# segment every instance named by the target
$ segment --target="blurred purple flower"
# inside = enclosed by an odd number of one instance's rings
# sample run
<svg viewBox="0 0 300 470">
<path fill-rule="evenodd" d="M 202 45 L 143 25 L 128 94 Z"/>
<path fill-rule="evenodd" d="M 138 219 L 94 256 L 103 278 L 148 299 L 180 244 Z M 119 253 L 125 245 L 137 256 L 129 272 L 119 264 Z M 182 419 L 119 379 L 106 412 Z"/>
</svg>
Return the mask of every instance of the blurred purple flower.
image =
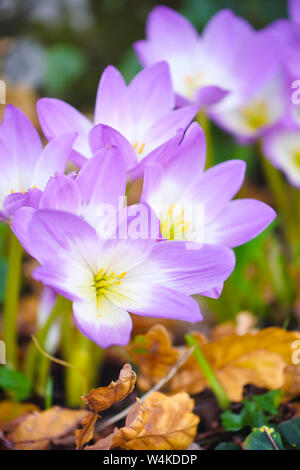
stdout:
<svg viewBox="0 0 300 470">
<path fill-rule="evenodd" d="M 33 215 L 28 228 L 28 243 L 30 251 L 42 265 L 34 271 L 33 277 L 73 301 L 73 310 L 76 323 L 81 332 L 102 347 L 108 347 L 113 344 L 124 345 L 129 341 L 132 324 L 129 312 L 145 316 L 180 319 L 192 322 L 200 321 L 202 317 L 197 302 L 189 296 L 200 290 L 205 290 L 225 280 L 232 272 L 234 265 L 234 257 L 230 249 L 206 245 L 200 250 L 194 251 L 184 250 L 182 243 L 157 242 L 150 239 L 100 239 L 94 229 L 86 222 L 76 215 L 61 211 L 49 210 L 38 210 Z M 15 220 L 22 213 L 22 209 L 15 214 Z"/>
<path fill-rule="evenodd" d="M 73 131 L 78 132 L 71 157 L 75 164 L 80 166 L 96 152 L 104 146 L 111 144 L 117 145 L 126 158 L 126 166 L 131 177 L 137 176 L 137 167 L 140 167 L 139 163 L 153 150 L 173 137 L 179 129 L 185 129 L 194 117 L 198 110 L 197 105 L 174 111 L 175 99 L 168 67 L 166 63 L 162 62 L 142 70 L 127 87 L 119 71 L 110 65 L 104 70 L 99 85 L 95 108 L 94 125 L 84 116 L 67 103 L 57 99 L 43 98 L 38 103 L 38 112 L 41 126 L 46 137 L 50 140 L 62 133 Z"/>
<path fill-rule="evenodd" d="M 208 106 L 224 101 L 232 106 L 251 94 L 262 84 L 272 65 L 272 57 L 274 53 L 272 46 L 265 36 L 255 33 L 250 25 L 243 19 L 234 15 L 231 10 L 223 10 L 217 13 L 206 26 L 201 36 L 187 19 L 175 11 L 165 6 L 156 6 L 149 15 L 146 29 L 147 39 L 134 43 L 134 49 L 143 66 L 147 66 L 161 60 L 166 60 L 169 65 L 175 91 L 178 95 L 177 104 L 182 105 L 193 102 L 203 106 Z"/>
<path fill-rule="evenodd" d="M 300 189 L 300 128 L 295 126 L 285 126 L 283 125 L 276 128 L 267 134 L 263 140 L 262 145 L 263 153 L 275 167 L 283 171 L 292 185 Z"/>
<path fill-rule="evenodd" d="M 76 133 L 63 134 L 51 142 L 43 149 L 39 135 L 30 121 L 21 110 L 11 105 L 7 105 L 5 111 L 4 119 L 0 126 L 0 161 L 1 165 L 0 186 L 0 220 L 8 222 L 16 210 L 23 206 L 38 207 L 42 191 L 43 191 L 49 178 L 58 172 L 64 172 L 67 161 L 74 141 L 76 137 Z"/>
</svg>

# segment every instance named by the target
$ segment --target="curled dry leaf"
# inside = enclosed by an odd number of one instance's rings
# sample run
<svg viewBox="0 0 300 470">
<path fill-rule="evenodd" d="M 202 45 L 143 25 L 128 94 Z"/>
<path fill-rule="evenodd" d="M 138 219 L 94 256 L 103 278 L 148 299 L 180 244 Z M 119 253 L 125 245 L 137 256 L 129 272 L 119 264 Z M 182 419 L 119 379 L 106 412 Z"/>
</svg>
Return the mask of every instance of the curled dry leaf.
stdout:
<svg viewBox="0 0 300 470">
<path fill-rule="evenodd" d="M 7 437 L 8 440 L 14 444 L 14 448 L 22 450 L 43 450 L 47 449 L 51 441 L 58 439 L 72 433 L 78 424 L 87 414 L 87 410 L 70 410 L 56 406 L 54 407 L 42 412 L 34 412 L 28 415 Z"/>
<path fill-rule="evenodd" d="M 98 415 L 92 411 L 88 413 L 88 415 L 84 417 L 81 423 L 81 428 L 76 430 L 75 433 L 75 437 L 76 449 L 79 450 L 83 448 L 85 444 L 86 444 L 91 441 L 94 435 L 94 430 L 95 424 L 98 418 Z"/>
<path fill-rule="evenodd" d="M 276 327 L 264 329 L 258 332 L 241 336 L 237 334 L 232 334 L 206 344 L 201 334 L 195 332 L 194 336 L 198 339 L 203 352 L 216 374 L 220 382 L 226 391 L 231 401 L 242 401 L 243 387 L 247 384 L 269 389 L 281 389 L 295 397 L 299 392 L 296 379 L 296 370 L 294 366 L 292 370 L 287 367 L 292 365 L 292 343 L 300 338 L 300 334 L 296 332 L 289 332 Z M 184 391 L 193 394 L 203 391 L 208 385 L 194 357 L 192 355 L 178 371 L 169 384 L 169 391 L 173 393 Z M 158 377 L 157 369 L 153 378 L 151 368 L 143 368 L 143 355 L 139 356 L 135 354 L 134 358 L 143 374 L 143 384 L 159 381 L 163 376 Z M 288 381 L 294 384 L 293 389 L 288 386 Z M 174 365 L 175 361 L 169 365 L 169 369 Z M 165 329 L 163 334 L 169 336 Z M 168 351 L 166 359 L 170 358 Z M 170 349 L 177 350 L 170 345 Z M 168 342 L 165 337 L 164 342 Z M 292 378 L 290 373 L 294 374 Z"/>
<path fill-rule="evenodd" d="M 91 390 L 88 394 L 82 397 L 82 398 L 94 412 L 98 413 L 110 407 L 116 402 L 122 400 L 131 393 L 135 385 L 136 379 L 136 375 L 129 364 L 125 364 L 121 370 L 118 380 L 116 382 L 112 381 L 110 385 L 106 387 L 102 387 L 95 389 Z"/>
<path fill-rule="evenodd" d="M 141 450 L 184 450 L 193 442 L 196 434 L 199 421 L 199 417 L 193 414 L 194 402 L 187 393 L 180 393 L 169 397 L 159 392 L 154 392 L 142 403 L 138 398 L 136 404 L 131 409 L 127 417 L 125 427 L 118 429 L 104 439 L 100 439 L 95 445 L 88 448 L 90 450 L 106 450 L 114 448 Z"/>
</svg>

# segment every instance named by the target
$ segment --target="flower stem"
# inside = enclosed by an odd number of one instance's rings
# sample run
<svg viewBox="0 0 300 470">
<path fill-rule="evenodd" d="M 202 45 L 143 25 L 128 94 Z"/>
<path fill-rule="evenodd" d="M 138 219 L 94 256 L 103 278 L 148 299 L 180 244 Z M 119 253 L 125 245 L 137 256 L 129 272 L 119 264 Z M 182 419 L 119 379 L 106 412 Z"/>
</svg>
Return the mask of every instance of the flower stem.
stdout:
<svg viewBox="0 0 300 470">
<path fill-rule="evenodd" d="M 201 108 L 196 117 L 196 120 L 202 128 L 204 132 L 206 139 L 206 168 L 210 168 L 213 164 L 213 151 L 212 134 L 211 123 L 204 110 L 202 109 Z"/>
<path fill-rule="evenodd" d="M 27 376 L 31 383 L 33 383 L 35 379 L 37 371 L 38 366 L 40 371 L 40 376 L 45 376 L 45 372 L 48 366 L 43 361 L 44 357 L 38 365 L 38 352 L 33 341 L 28 348 L 25 359 L 24 370 Z M 65 311 L 68 307 L 70 301 L 58 295 L 56 303 L 51 313 L 46 321 L 36 334 L 36 337 L 43 348 L 50 328 L 54 320 Z"/>
<path fill-rule="evenodd" d="M 17 238 L 15 236 L 11 230 L 9 234 L 8 270 L 6 283 L 6 287 L 3 311 L 3 336 L 6 346 L 7 364 L 14 368 L 17 368 L 17 318 L 19 302 L 19 298 L 21 279 L 22 257 L 23 249 Z"/>
<path fill-rule="evenodd" d="M 202 351 L 199 343 L 194 336 L 190 334 L 186 334 L 185 339 L 186 343 L 191 347 L 195 347 L 194 354 L 196 360 L 201 370 L 212 390 L 218 402 L 221 409 L 226 409 L 230 406 L 230 402 L 228 397 L 225 391 L 218 380 L 212 368 L 205 357 Z"/>
</svg>

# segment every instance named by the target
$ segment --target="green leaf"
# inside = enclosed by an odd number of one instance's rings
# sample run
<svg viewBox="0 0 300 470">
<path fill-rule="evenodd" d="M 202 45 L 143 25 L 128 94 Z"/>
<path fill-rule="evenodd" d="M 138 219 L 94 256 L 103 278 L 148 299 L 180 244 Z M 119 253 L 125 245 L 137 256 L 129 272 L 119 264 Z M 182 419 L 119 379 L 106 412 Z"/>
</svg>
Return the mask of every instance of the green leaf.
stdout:
<svg viewBox="0 0 300 470">
<path fill-rule="evenodd" d="M 214 449 L 217 450 L 240 450 L 239 446 L 235 445 L 237 444 L 224 442 L 222 443 L 221 443 Z"/>
<path fill-rule="evenodd" d="M 261 395 L 257 395 L 252 397 L 253 401 L 264 411 L 274 416 L 277 415 L 282 395 L 282 392 L 279 390 L 272 390 Z"/>
<path fill-rule="evenodd" d="M 221 418 L 222 427 L 227 431 L 238 431 L 244 427 L 244 417 L 242 412 L 238 414 L 233 412 L 229 410 L 226 410 L 226 411 L 222 413 Z"/>
<path fill-rule="evenodd" d="M 29 395 L 31 390 L 31 385 L 29 381 L 26 376 L 19 372 L 8 368 L 4 366 L 0 366 L 0 388 L 2 388 L 6 391 L 12 392 L 14 399 L 18 400 L 18 401 L 26 399 Z"/>
<path fill-rule="evenodd" d="M 266 417 L 262 409 L 256 403 L 252 401 L 244 400 L 244 404 L 245 404 L 243 411 L 244 421 L 243 419 L 244 425 L 244 427 L 248 427 L 253 428 L 260 427 L 263 425 L 265 425 L 269 423 L 268 417 Z"/>
<path fill-rule="evenodd" d="M 298 417 L 285 422 L 280 423 L 278 427 L 284 439 L 289 445 L 290 446 L 295 449 L 300 449 L 300 417 Z"/>
<path fill-rule="evenodd" d="M 259 428 L 255 428 L 251 433 L 246 439 L 244 443 L 246 450 L 275 450 L 266 433 L 264 429 L 265 428 L 267 429 L 274 442 L 279 449 L 283 450 L 283 445 L 281 437 L 279 433 L 272 427 L 263 427 Z"/>
</svg>

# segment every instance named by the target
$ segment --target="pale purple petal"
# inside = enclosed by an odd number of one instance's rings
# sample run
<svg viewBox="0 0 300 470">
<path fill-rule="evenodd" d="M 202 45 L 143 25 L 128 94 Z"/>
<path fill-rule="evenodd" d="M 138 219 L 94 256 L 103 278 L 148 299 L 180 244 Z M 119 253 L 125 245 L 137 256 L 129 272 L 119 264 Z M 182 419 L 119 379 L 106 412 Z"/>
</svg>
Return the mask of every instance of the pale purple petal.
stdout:
<svg viewBox="0 0 300 470">
<path fill-rule="evenodd" d="M 73 303 L 73 311 L 76 324 L 80 331 L 86 336 L 97 344 L 102 348 L 106 348 L 114 345 L 125 346 L 129 341 L 132 328 L 132 321 L 126 310 L 115 305 L 104 297 L 100 300 L 100 304 L 98 307 L 96 300 L 86 301 L 78 301 Z"/>
<path fill-rule="evenodd" d="M 299 27 L 300 23 L 300 4 L 299 0 L 288 0 L 288 10 L 289 16 L 293 22 L 297 24 Z"/>
<path fill-rule="evenodd" d="M 233 247 L 243 244 L 259 235 L 274 219 L 276 215 L 275 211 L 269 206 L 261 201 L 249 199 L 238 199 L 230 202 L 214 222 L 206 228 L 205 238 L 207 243 L 216 244 Z"/>
<path fill-rule="evenodd" d="M 137 281 L 133 283 L 124 281 L 124 288 L 126 293 L 128 290 L 128 297 L 122 300 L 122 306 L 132 313 L 139 315 L 158 318 L 170 318 L 192 322 L 202 321 L 202 317 L 199 306 L 193 298 L 182 293 L 157 284 L 145 283 Z"/>
<path fill-rule="evenodd" d="M 199 178 L 204 169 L 206 154 L 206 142 L 204 132 L 198 123 L 192 123 L 190 127 L 188 128 L 182 141 L 179 146 L 174 139 L 172 147 L 165 143 L 165 150 L 158 155 L 153 160 L 154 164 L 150 162 L 145 165 L 145 172 L 142 199 L 149 202 L 154 201 L 164 203 L 169 201 L 174 202 L 180 198 L 184 190 L 197 178 Z"/>
<path fill-rule="evenodd" d="M 136 55 L 141 65 L 145 67 L 155 63 L 155 62 L 159 61 L 160 55 L 155 47 L 152 42 L 145 40 L 139 40 L 133 44 L 133 48 Z"/>
<path fill-rule="evenodd" d="M 202 204 L 204 208 L 205 225 L 206 225 L 217 216 L 220 214 L 228 202 L 233 198 L 240 188 L 243 182 L 245 174 L 246 166 L 245 162 L 241 160 L 232 160 L 217 165 L 209 169 L 196 181 L 188 188 L 182 197 L 183 202 L 198 204 Z"/>
<path fill-rule="evenodd" d="M 115 146 L 109 146 L 98 151 L 81 169 L 76 179 L 76 184 L 80 191 L 83 205 L 89 205 L 92 211 L 96 211 L 98 206 L 102 204 L 112 204 L 115 208 L 119 208 L 120 198 L 125 195 L 126 183 L 126 169 L 125 162 L 121 153 Z"/>
<path fill-rule="evenodd" d="M 147 38 L 155 44 L 155 46 L 166 54 L 179 52 L 178 50 L 188 51 L 189 49 L 194 47 L 198 40 L 198 35 L 197 31 L 189 21 L 183 16 L 174 10 L 165 6 L 156 6 L 149 15 L 146 28 L 147 32 Z"/>
<path fill-rule="evenodd" d="M 55 290 L 55 292 L 73 301 L 84 300 L 84 295 L 80 295 L 81 290 L 83 290 L 83 286 L 73 285 L 70 281 L 70 269 L 80 271 L 81 266 L 73 260 L 54 259 L 46 262 L 41 266 L 37 268 L 33 271 L 32 276 L 36 281 L 42 282 L 45 286 L 50 287 Z"/>
<path fill-rule="evenodd" d="M 199 292 L 199 295 L 215 299 L 218 299 L 221 295 L 223 288 L 223 283 L 219 284 L 219 285 L 205 291 Z"/>
<path fill-rule="evenodd" d="M 217 86 L 206 86 L 199 88 L 195 93 L 194 100 L 197 104 L 199 106 L 209 106 L 217 103 L 227 96 L 230 91 L 219 87 Z"/>
<path fill-rule="evenodd" d="M 96 101 L 94 124 L 105 124 L 119 130 L 130 127 L 130 119 L 127 92 L 127 87 L 125 81 L 119 71 L 114 66 L 107 66 L 102 75 L 98 89 Z"/>
<path fill-rule="evenodd" d="M 10 194 L 4 199 L 3 206 L 3 212 L 7 218 L 10 218 L 14 213 L 16 211 L 21 208 L 25 206 L 28 206 L 28 193 L 12 193 L 14 194 Z"/>
<path fill-rule="evenodd" d="M 54 177 L 50 178 L 41 197 L 39 208 L 42 209 L 54 209 L 69 212 L 80 215 L 81 203 L 81 199 L 80 192 L 78 188 L 73 179 L 68 176 L 61 174 L 59 174 Z"/>
<path fill-rule="evenodd" d="M 32 222 L 29 227 L 28 232 L 28 236 L 31 252 L 34 252 L 34 256 L 38 261 L 43 263 L 49 260 L 57 259 L 62 257 L 69 258 L 71 251 L 73 257 L 79 262 L 89 263 L 90 266 L 95 267 L 95 247 L 101 247 L 101 241 L 97 238 L 95 230 L 86 222 L 78 216 L 66 212 L 46 209 L 36 211 L 32 218 Z"/>
<path fill-rule="evenodd" d="M 176 110 L 169 113 L 164 116 L 159 120 L 149 129 L 145 135 L 146 148 L 148 153 L 157 147 L 170 139 L 175 135 L 178 130 L 185 130 L 190 123 L 196 115 L 199 109 L 199 106 L 187 106 L 187 107 Z"/>
<path fill-rule="evenodd" d="M 94 154 L 95 153 L 104 147 L 112 145 L 118 147 L 126 163 L 127 168 L 130 168 L 136 165 L 137 161 L 137 156 L 135 151 L 132 146 L 125 137 L 116 130 L 110 127 L 105 125 L 99 124 L 90 131 L 89 138 L 91 148 Z"/>
<path fill-rule="evenodd" d="M 11 161 L 11 165 L 14 160 L 14 166 L 17 165 L 19 169 L 19 175 L 20 181 L 18 187 L 13 189 L 18 190 L 22 186 L 25 191 L 28 188 L 30 179 L 35 165 L 42 150 L 42 143 L 37 131 L 24 113 L 19 109 L 10 104 L 5 107 L 5 113 L 3 121 L 0 127 L 0 138 L 8 151 L 7 158 Z"/>
<path fill-rule="evenodd" d="M 155 281 L 167 287 L 186 294 L 192 295 L 212 288 L 226 280 L 231 274 L 235 265 L 235 257 L 231 249 L 219 246 L 203 245 L 199 245 L 199 249 L 188 249 L 189 244 L 184 242 L 179 242 L 167 241 L 156 244 L 148 259 L 141 268 L 137 268 L 135 273 L 132 271 L 132 276 L 136 275 L 137 277 L 153 282 Z"/>
<path fill-rule="evenodd" d="M 30 249 L 30 245 L 28 241 L 28 227 L 31 222 L 33 214 L 35 213 L 35 209 L 31 207 L 23 207 L 15 212 L 12 221 L 11 228 L 14 233 L 22 245 L 25 250 L 32 256 Z"/>
<path fill-rule="evenodd" d="M 170 156 L 176 152 L 181 141 L 182 141 L 184 133 L 182 130 L 179 130 L 171 139 L 156 148 L 141 160 L 139 163 L 128 170 L 128 175 L 129 179 L 133 180 L 135 179 L 142 178 L 144 173 L 145 166 L 149 163 L 154 162 L 160 159 L 164 155 L 170 155 Z"/>
<path fill-rule="evenodd" d="M 64 173 L 66 165 L 69 158 L 72 147 L 77 135 L 76 133 L 70 133 L 68 134 L 62 134 L 50 141 L 43 150 L 37 162 L 32 178 L 33 185 L 37 185 L 40 189 L 44 189 L 45 186 L 50 177 L 55 175 L 57 173 Z"/>
<path fill-rule="evenodd" d="M 75 151 L 87 158 L 92 156 L 88 141 L 88 136 L 89 132 L 92 127 L 92 123 L 82 114 L 73 107 L 61 100 L 50 98 L 41 98 L 37 104 L 37 108 L 40 124 L 44 134 L 48 140 L 51 140 L 59 135 L 74 132 L 79 133 L 73 146 Z"/>
<path fill-rule="evenodd" d="M 166 62 L 159 62 L 150 67 L 144 69 L 138 73 L 128 86 L 128 97 L 134 122 L 134 131 L 138 137 L 159 119 L 169 112 L 174 108 L 175 100 L 169 68 Z"/>
<path fill-rule="evenodd" d="M 237 16 L 229 9 L 225 9 L 216 13 L 207 24 L 203 32 L 202 36 L 204 47 L 203 52 L 206 56 L 208 61 L 211 56 L 213 60 L 222 64 L 226 60 L 227 67 L 231 63 L 237 50 L 240 46 L 240 43 L 247 38 L 253 29 L 247 21 Z"/>
</svg>

